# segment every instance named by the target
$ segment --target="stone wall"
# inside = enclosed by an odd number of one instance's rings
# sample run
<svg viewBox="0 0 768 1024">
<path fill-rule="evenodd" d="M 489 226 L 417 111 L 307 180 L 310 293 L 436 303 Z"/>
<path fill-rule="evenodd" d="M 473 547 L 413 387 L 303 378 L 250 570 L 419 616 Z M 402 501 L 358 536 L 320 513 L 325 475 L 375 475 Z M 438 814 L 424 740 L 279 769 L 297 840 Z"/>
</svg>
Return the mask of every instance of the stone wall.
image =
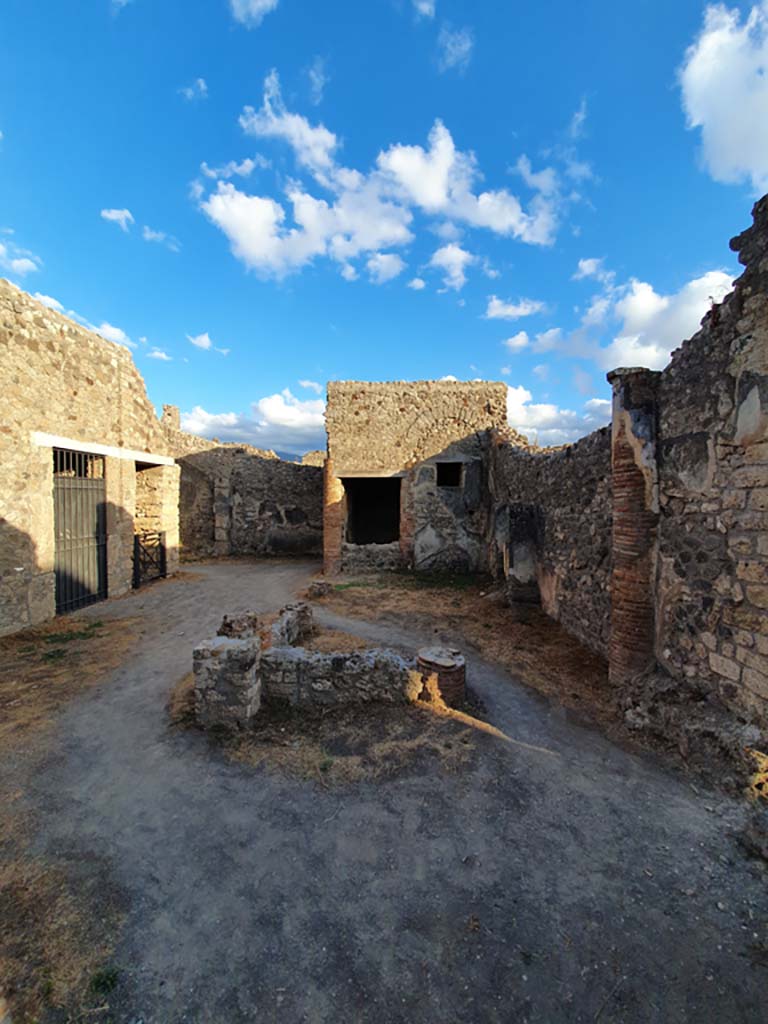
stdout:
<svg viewBox="0 0 768 1024">
<path fill-rule="evenodd" d="M 552 450 L 525 449 L 501 435 L 490 451 L 490 485 L 496 507 L 490 559 L 494 573 L 506 577 L 511 601 L 540 599 L 544 610 L 595 652 L 607 656 L 610 631 L 610 599 L 612 510 L 611 505 L 611 434 L 606 427 L 569 446 Z"/>
<path fill-rule="evenodd" d="M 0 491 L 0 635 L 49 619 L 55 612 L 55 554 L 53 494 L 53 442 L 42 435 L 59 437 L 57 445 L 106 446 L 107 580 L 110 597 L 131 588 L 137 463 L 143 456 L 166 456 L 164 433 L 146 393 L 144 383 L 127 349 L 105 340 L 45 306 L 5 280 L 0 280 L 0 378 L 2 382 L 3 414 L 0 429 L 0 459 L 3 481 Z M 176 544 L 177 513 L 165 495 L 163 524 L 171 544 Z M 173 489 L 174 466 L 164 466 L 167 488 Z M 173 566 L 173 550 L 168 561 Z"/>
<path fill-rule="evenodd" d="M 675 352 L 658 385 L 659 419 L 658 477 L 659 481 L 658 560 L 655 590 L 656 618 L 655 653 L 661 665 L 676 678 L 708 682 L 728 704 L 768 718 L 768 200 L 766 196 L 753 208 L 754 225 L 730 243 L 746 268 L 731 294 L 705 317 L 701 330 Z"/>
<path fill-rule="evenodd" d="M 490 504 L 484 482 L 483 462 L 492 430 L 506 423 L 506 386 L 487 382 L 399 382 L 387 383 L 331 382 L 328 387 L 326 418 L 328 449 L 325 484 L 324 549 L 326 571 L 391 568 L 395 539 L 399 547 L 398 566 L 425 570 L 446 569 L 481 571 L 487 568 L 487 543 Z M 399 536 L 374 544 L 356 542 L 349 534 L 349 498 L 343 480 L 351 478 L 400 478 Z M 440 485 L 437 466 L 441 463 L 459 464 L 459 476 L 456 485 Z"/>
</svg>

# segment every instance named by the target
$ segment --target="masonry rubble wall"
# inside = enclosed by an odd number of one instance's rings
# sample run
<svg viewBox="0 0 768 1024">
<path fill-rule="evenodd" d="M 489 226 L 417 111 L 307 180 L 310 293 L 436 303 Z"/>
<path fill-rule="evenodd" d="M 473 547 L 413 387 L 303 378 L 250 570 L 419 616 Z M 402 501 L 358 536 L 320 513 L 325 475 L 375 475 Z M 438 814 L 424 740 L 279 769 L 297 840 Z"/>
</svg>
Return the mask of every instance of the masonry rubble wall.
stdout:
<svg viewBox="0 0 768 1024">
<path fill-rule="evenodd" d="M 82 446 L 99 445 L 153 455 L 167 456 L 164 433 L 147 396 L 145 386 L 128 350 L 97 335 L 47 307 L 6 280 L 0 280 L 0 377 L 2 381 L 3 415 L 0 430 L 0 463 L 3 479 L 0 489 L 0 635 L 44 621 L 55 614 L 55 561 L 52 442 L 33 437 L 35 433 L 50 435 Z M 105 456 L 108 594 L 113 597 L 131 588 L 137 486 L 136 457 L 124 458 L 118 453 Z M 175 466 L 162 466 L 160 514 L 169 545 L 168 563 L 171 573 L 176 565 L 178 542 L 178 472 Z"/>
<path fill-rule="evenodd" d="M 551 450 L 524 448 L 500 435 L 490 452 L 490 483 L 495 509 L 491 549 L 491 565 L 495 575 L 505 579 L 511 602 L 539 599 L 544 610 L 591 649 L 607 657 L 610 633 L 611 526 L 611 436 L 609 428 L 603 428 L 571 445 Z"/>
<path fill-rule="evenodd" d="M 240 443 L 222 443 L 197 437 L 180 430 L 178 409 L 173 406 L 163 406 L 163 425 L 169 446 L 181 468 L 180 528 L 182 557 L 186 560 L 204 557 L 234 555 L 318 555 L 322 549 L 322 469 L 310 463 L 298 464 L 280 459 L 275 452 Z"/>
<path fill-rule="evenodd" d="M 392 567 L 392 542 L 380 544 L 353 544 L 348 534 L 348 502 L 343 480 L 347 478 L 399 477 L 401 481 L 398 566 L 426 570 L 446 568 L 483 572 L 487 567 L 487 539 L 490 504 L 485 486 L 482 466 L 492 430 L 506 422 L 506 388 L 502 383 L 420 382 L 330 382 L 326 418 L 328 437 L 328 459 L 325 470 L 324 558 L 326 572 Z M 462 464 L 459 486 L 438 486 L 436 465 L 444 461 Z"/>
<path fill-rule="evenodd" d="M 659 487 L 658 553 L 654 588 L 656 612 L 655 654 L 663 668 L 677 679 L 708 683 L 728 705 L 768 720 L 768 195 L 754 205 L 754 225 L 730 242 L 746 269 L 730 294 L 704 318 L 700 331 L 682 344 L 660 376 L 658 473 Z"/>
</svg>

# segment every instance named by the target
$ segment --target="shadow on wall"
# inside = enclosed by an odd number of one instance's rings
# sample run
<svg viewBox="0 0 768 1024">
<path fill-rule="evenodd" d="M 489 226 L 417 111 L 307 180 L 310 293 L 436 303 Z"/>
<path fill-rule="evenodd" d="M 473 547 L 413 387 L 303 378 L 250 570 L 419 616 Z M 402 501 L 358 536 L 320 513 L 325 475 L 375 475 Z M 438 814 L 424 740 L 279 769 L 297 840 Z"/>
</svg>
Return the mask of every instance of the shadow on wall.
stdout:
<svg viewBox="0 0 768 1024">
<path fill-rule="evenodd" d="M 76 534 L 70 528 L 66 541 L 54 545 L 49 563 L 41 564 L 37 544 L 31 536 L 0 517 L 0 637 L 49 621 L 54 615 L 77 611 L 94 603 L 127 593 L 134 587 L 134 548 L 133 519 L 126 509 L 109 502 L 101 502 L 98 508 L 98 521 L 107 524 L 106 539 L 95 529 L 87 529 Z M 176 549 L 169 549 L 165 559 L 172 572 L 176 560 Z M 146 582 L 157 575 L 150 567 L 141 579 Z M 109 532 L 110 523 L 118 527 L 114 533 Z"/>
<path fill-rule="evenodd" d="M 182 557 L 187 560 L 203 557 L 234 555 L 320 555 L 322 547 L 322 468 L 255 456 L 244 448 L 223 446 L 177 458 L 181 471 L 180 504 L 180 538 Z"/>
</svg>

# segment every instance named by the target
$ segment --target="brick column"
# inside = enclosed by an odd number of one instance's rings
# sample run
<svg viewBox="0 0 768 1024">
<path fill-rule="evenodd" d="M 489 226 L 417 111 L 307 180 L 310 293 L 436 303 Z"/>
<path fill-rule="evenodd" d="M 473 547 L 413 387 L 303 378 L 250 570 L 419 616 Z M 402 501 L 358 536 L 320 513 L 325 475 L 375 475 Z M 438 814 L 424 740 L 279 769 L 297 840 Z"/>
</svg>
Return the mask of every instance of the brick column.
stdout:
<svg viewBox="0 0 768 1024">
<path fill-rule="evenodd" d="M 325 461 L 324 472 L 323 536 L 324 573 L 330 576 L 341 571 L 341 554 L 346 516 L 346 498 L 342 480 L 336 476 L 330 457 Z"/>
<path fill-rule="evenodd" d="M 658 479 L 656 457 L 658 372 L 639 368 L 622 369 L 607 374 L 613 390 L 612 437 L 612 514 L 611 636 L 609 650 L 609 674 L 612 684 L 619 686 L 652 666 L 654 662 L 654 582 L 656 554 L 656 531 L 658 519 Z"/>
</svg>

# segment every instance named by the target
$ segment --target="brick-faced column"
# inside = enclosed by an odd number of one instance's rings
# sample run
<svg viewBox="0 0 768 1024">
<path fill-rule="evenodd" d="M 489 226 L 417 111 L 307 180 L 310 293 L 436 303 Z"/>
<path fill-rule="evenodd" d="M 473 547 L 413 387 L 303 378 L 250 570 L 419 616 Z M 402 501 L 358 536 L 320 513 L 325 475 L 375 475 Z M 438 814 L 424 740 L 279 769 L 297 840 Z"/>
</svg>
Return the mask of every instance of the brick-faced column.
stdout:
<svg viewBox="0 0 768 1024">
<path fill-rule="evenodd" d="M 656 556 L 656 534 L 658 518 L 658 479 L 656 457 L 657 429 L 657 390 L 660 373 L 645 369 L 621 369 L 607 374 L 613 389 L 612 435 L 612 514 L 611 636 L 609 650 L 609 674 L 612 684 L 619 686 L 652 666 L 654 662 L 654 580 Z"/>
<path fill-rule="evenodd" d="M 342 480 L 336 476 L 330 457 L 325 461 L 324 472 L 323 538 L 324 573 L 330 576 L 341 571 L 341 555 L 346 515 L 346 498 Z"/>
</svg>

